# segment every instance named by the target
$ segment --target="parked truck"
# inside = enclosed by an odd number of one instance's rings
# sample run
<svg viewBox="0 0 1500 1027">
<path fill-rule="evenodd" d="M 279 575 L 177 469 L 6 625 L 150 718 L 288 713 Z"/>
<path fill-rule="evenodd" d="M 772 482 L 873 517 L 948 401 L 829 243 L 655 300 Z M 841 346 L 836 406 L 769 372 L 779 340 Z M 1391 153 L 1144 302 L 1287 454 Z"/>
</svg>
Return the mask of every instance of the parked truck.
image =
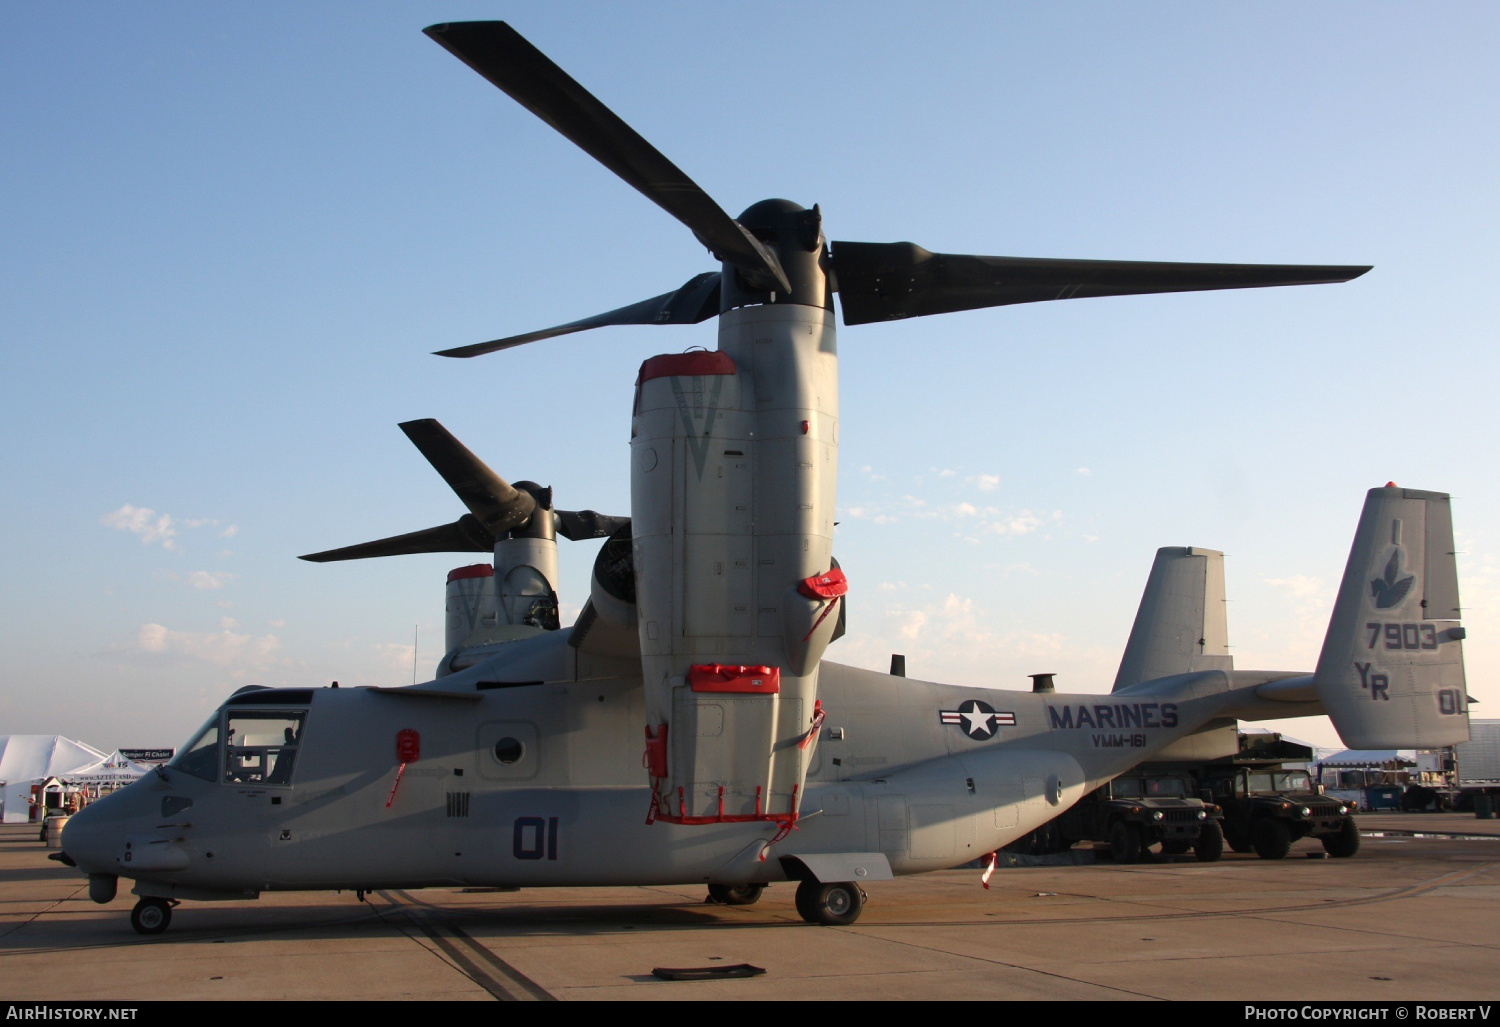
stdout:
<svg viewBox="0 0 1500 1027">
<path fill-rule="evenodd" d="M 1194 794 L 1195 787 L 1191 778 L 1178 770 L 1163 770 L 1149 766 L 1141 766 L 1098 788 L 1044 826 L 1011 844 L 1007 849 L 1033 855 L 1052 854 L 1065 851 L 1080 841 L 1107 842 L 1114 861 L 1128 864 L 1150 856 L 1152 847 L 1160 844 L 1161 855 L 1179 855 L 1191 850 L 1199 861 L 1215 861 L 1222 857 L 1224 839 L 1219 808 Z"/>
<path fill-rule="evenodd" d="M 1452 801 L 1454 808 L 1466 811 L 1474 810 L 1478 799 L 1483 796 L 1492 808 L 1500 797 L 1500 720 L 1470 720 L 1470 741 L 1453 746 L 1453 758 L 1456 793 Z"/>
<path fill-rule="evenodd" d="M 1224 811 L 1224 832 L 1227 843 L 1237 852 L 1255 851 L 1262 859 L 1284 859 L 1294 841 L 1310 837 L 1318 839 L 1329 855 L 1343 859 L 1357 854 L 1361 838 L 1350 805 L 1319 793 L 1305 770 L 1284 768 L 1279 764 L 1232 764 L 1203 766 L 1199 776 L 1200 784 L 1211 792 L 1214 800 Z"/>
</svg>

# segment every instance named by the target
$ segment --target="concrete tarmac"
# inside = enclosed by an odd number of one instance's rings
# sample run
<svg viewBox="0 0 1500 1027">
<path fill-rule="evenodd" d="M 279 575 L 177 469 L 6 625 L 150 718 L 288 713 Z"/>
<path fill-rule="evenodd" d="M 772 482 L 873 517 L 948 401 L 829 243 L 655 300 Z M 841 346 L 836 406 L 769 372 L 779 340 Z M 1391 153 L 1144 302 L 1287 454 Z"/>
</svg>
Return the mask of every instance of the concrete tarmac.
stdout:
<svg viewBox="0 0 1500 1027">
<path fill-rule="evenodd" d="M 361 904 L 352 893 L 268 893 L 258 901 L 181 904 L 166 934 L 145 939 L 130 929 L 128 883 L 109 906 L 89 902 L 83 876 L 48 859 L 33 827 L 0 827 L 0 998 L 33 1000 L 252 999 L 1008 999 L 1463 1000 L 1500 998 L 1500 822 L 1455 815 L 1390 815 L 1361 818 L 1368 836 L 1353 859 L 1306 858 L 1322 848 L 1302 841 L 1283 862 L 1230 853 L 1219 863 L 1199 864 L 1189 856 L 1120 867 L 1109 862 L 999 869 L 983 891 L 977 870 L 956 870 L 872 884 L 862 918 L 851 928 L 805 925 L 792 908 L 793 885 L 773 885 L 754 907 L 706 905 L 703 887 L 379 892 Z M 763 977 L 670 983 L 652 977 L 652 968 L 739 964 L 763 967 Z"/>
</svg>

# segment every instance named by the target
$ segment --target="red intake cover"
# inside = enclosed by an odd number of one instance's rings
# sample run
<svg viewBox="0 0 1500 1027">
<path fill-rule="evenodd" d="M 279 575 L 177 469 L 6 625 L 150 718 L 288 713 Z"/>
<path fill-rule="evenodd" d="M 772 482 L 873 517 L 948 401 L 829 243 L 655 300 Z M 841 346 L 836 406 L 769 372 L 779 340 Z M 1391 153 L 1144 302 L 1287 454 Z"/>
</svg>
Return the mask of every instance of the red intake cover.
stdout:
<svg viewBox="0 0 1500 1027">
<path fill-rule="evenodd" d="M 450 583 L 456 580 L 487 577 L 492 577 L 494 573 L 493 567 L 489 564 L 478 564 L 457 568 L 449 572 L 447 579 Z"/>
<path fill-rule="evenodd" d="M 736 365 L 729 355 L 720 351 L 693 351 L 685 353 L 662 355 L 647 359 L 641 366 L 637 384 L 659 377 L 709 375 L 732 375 L 737 373 Z"/>
</svg>

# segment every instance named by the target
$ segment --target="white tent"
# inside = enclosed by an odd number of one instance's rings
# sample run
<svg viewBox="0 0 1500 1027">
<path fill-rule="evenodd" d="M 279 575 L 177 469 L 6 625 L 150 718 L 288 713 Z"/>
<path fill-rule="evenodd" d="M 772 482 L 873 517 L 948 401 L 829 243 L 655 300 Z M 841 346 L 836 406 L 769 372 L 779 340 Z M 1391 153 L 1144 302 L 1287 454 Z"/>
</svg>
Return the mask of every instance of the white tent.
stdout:
<svg viewBox="0 0 1500 1027">
<path fill-rule="evenodd" d="M 50 777 L 60 777 L 70 772 L 101 766 L 108 758 L 105 753 L 83 743 L 55 735 L 0 735 L 0 823 L 27 823 L 29 816 L 28 801 L 32 784 Z"/>
<path fill-rule="evenodd" d="M 107 788 L 117 788 L 131 783 L 148 772 L 151 767 L 131 760 L 117 750 L 108 757 L 96 765 L 56 775 L 65 786 L 103 786 Z"/>
</svg>

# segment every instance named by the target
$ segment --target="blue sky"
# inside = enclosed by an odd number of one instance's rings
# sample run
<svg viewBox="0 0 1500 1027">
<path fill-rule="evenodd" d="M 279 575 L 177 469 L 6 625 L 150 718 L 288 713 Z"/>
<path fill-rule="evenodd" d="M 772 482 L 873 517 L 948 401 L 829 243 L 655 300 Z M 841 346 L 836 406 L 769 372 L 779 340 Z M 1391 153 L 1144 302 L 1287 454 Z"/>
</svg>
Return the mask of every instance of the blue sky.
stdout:
<svg viewBox="0 0 1500 1027">
<path fill-rule="evenodd" d="M 1227 551 L 1231 638 L 1240 666 L 1312 667 L 1365 488 L 1391 481 L 1454 493 L 1471 693 L 1500 711 L 1500 479 L 1494 469 L 1495 328 L 1500 13 L 1491 5 L 521 3 L 7 5 L 0 16 L 0 415 L 1 636 L 0 731 L 64 733 L 100 746 L 177 744 L 230 690 L 243 684 L 410 681 L 414 625 L 424 677 L 439 653 L 446 555 L 314 567 L 294 555 L 452 520 L 461 508 L 395 426 L 410 417 L 437 417 L 503 475 L 554 485 L 562 505 L 628 513 L 629 385 L 645 356 L 713 343 L 715 326 L 602 330 L 462 363 L 429 351 L 554 324 L 670 290 L 712 264 L 687 232 L 419 33 L 434 21 L 506 17 L 735 213 L 767 195 L 821 203 L 831 239 L 917 242 L 933 250 L 1031 256 L 1375 264 L 1350 285 L 1039 304 L 843 330 L 839 557 L 851 577 L 850 632 L 829 657 L 876 668 L 902 650 L 915 677 L 1024 688 L 1026 672 L 1057 671 L 1062 689 L 1107 691 L 1156 547 L 1189 543 Z M 563 600 L 581 606 L 595 546 L 563 550 Z M 1331 743 L 1327 722 L 1301 722 L 1296 733 Z"/>
</svg>

